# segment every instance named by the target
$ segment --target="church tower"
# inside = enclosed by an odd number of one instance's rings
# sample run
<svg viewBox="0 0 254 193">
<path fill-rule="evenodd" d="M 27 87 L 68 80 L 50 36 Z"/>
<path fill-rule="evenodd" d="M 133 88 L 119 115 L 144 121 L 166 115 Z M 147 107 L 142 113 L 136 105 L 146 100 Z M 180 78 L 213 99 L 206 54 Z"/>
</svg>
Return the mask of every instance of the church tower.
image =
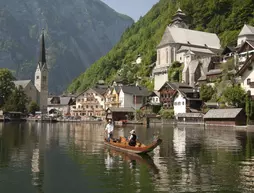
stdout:
<svg viewBox="0 0 254 193">
<path fill-rule="evenodd" d="M 37 89 L 39 93 L 39 103 L 40 109 L 43 114 L 47 113 L 47 109 L 48 93 L 48 70 L 46 60 L 46 54 L 44 36 L 44 31 L 43 29 L 41 37 L 40 52 L 39 59 L 37 67 L 35 74 L 35 86 Z"/>
<path fill-rule="evenodd" d="M 171 24 L 169 26 L 173 27 L 184 28 L 188 29 L 189 28 L 187 24 L 186 23 L 186 18 L 187 18 L 185 13 L 179 8 L 178 9 L 175 15 L 173 16 Z"/>
</svg>

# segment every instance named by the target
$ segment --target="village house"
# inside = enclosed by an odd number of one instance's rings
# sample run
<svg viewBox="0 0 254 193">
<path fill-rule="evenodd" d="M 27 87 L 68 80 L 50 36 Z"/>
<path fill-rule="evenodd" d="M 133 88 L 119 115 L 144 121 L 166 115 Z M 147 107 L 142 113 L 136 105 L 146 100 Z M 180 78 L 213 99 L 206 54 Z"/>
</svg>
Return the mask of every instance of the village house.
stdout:
<svg viewBox="0 0 254 193">
<path fill-rule="evenodd" d="M 106 93 L 105 94 L 105 109 L 108 109 L 110 107 L 119 107 L 120 105 L 119 98 L 120 86 L 114 86 L 112 87 L 107 89 Z"/>
<path fill-rule="evenodd" d="M 152 91 L 148 97 L 148 100 L 147 101 L 140 109 L 147 114 L 152 114 L 156 113 L 157 114 L 161 108 L 160 98 L 159 95 L 160 95 L 159 92 L 154 91 L 153 93 Z"/>
<path fill-rule="evenodd" d="M 107 119 L 112 119 L 114 121 L 120 121 L 127 120 L 133 118 L 135 113 L 135 109 L 131 107 L 120 107 L 122 108 L 114 107 L 109 107 L 106 111 L 106 119 L 109 120 Z"/>
<path fill-rule="evenodd" d="M 246 116 L 243 109 L 241 108 L 233 108 L 231 109 L 210 109 L 204 116 L 204 121 L 205 125 L 210 125 L 227 126 L 233 126 L 242 125 L 246 125 Z"/>
<path fill-rule="evenodd" d="M 180 91 L 184 93 L 190 95 L 188 94 L 193 95 L 193 93 L 197 93 L 198 94 L 197 91 L 192 87 L 191 86 L 184 83 L 170 82 L 166 82 L 159 90 L 158 92 L 160 93 L 160 100 L 161 104 L 165 110 L 166 109 L 173 108 L 175 97 L 178 91 Z M 196 99 L 197 98 L 200 96 L 198 95 L 197 95 Z"/>
<path fill-rule="evenodd" d="M 108 88 L 98 88 L 94 87 L 87 90 L 76 96 L 75 100 L 76 102 L 74 106 L 72 106 L 71 110 L 71 114 L 72 116 L 91 117 L 89 116 L 103 117 L 105 114 L 105 99 L 104 94 L 106 93 L 107 89 Z"/>
<path fill-rule="evenodd" d="M 157 47 L 157 61 L 152 73 L 154 78 L 154 90 L 157 91 L 161 88 L 164 83 L 168 81 L 168 68 L 176 61 L 183 63 L 184 67 L 182 76 L 185 83 L 194 86 L 196 81 L 201 77 L 205 75 L 209 70 L 207 66 L 209 64 L 204 64 L 204 60 L 209 60 L 212 56 L 216 56 L 221 52 L 221 48 L 220 41 L 217 35 L 213 33 L 210 33 L 193 30 L 188 29 L 188 25 L 186 23 L 186 15 L 179 8 L 176 13 L 173 17 L 172 22 L 166 29 L 163 36 L 161 41 Z"/>
<path fill-rule="evenodd" d="M 195 113 L 200 112 L 203 105 L 203 103 L 201 99 L 199 97 L 199 93 L 193 89 L 177 89 L 177 92 L 174 97 L 174 114 L 177 120 L 178 116 L 178 114 L 189 113 Z"/>
<path fill-rule="evenodd" d="M 72 98 L 73 97 L 65 96 L 53 96 L 55 97 L 48 98 L 48 105 L 47 110 L 49 114 L 59 114 L 63 116 L 67 116 L 70 115 L 71 105 L 73 105 L 74 101 Z"/>
</svg>

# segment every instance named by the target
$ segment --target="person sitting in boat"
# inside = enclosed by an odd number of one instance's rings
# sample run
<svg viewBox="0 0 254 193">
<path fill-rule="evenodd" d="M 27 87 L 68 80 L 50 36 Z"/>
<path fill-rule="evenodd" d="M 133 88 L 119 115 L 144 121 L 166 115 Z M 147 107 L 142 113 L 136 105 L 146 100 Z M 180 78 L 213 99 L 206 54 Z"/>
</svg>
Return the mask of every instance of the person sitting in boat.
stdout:
<svg viewBox="0 0 254 193">
<path fill-rule="evenodd" d="M 129 138 L 129 145 L 132 146 L 136 146 L 136 140 L 137 138 L 135 130 L 133 130 L 129 133 L 131 134 Z"/>
<path fill-rule="evenodd" d="M 107 137 L 109 137 L 107 139 L 109 143 L 110 141 L 110 140 L 113 136 L 114 125 L 113 124 L 111 118 L 110 120 L 109 118 L 108 123 L 106 126 L 105 131 L 107 133 Z"/>
</svg>

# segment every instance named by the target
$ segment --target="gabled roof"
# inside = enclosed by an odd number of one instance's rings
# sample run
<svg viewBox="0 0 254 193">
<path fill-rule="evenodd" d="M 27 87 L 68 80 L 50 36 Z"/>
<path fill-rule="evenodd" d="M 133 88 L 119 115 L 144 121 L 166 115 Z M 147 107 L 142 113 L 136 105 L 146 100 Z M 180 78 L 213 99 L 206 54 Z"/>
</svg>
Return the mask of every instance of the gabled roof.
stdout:
<svg viewBox="0 0 254 193">
<path fill-rule="evenodd" d="M 63 97 L 55 96 L 51 98 L 48 98 L 48 105 L 57 105 L 55 106 L 60 105 L 70 105 L 68 104 L 72 101 L 72 97 Z M 56 98 L 58 98 L 60 103 L 56 104 L 52 103 L 52 100 Z"/>
<path fill-rule="evenodd" d="M 129 94 L 140 96 L 149 96 L 150 93 L 149 92 L 147 89 L 148 88 L 137 86 L 123 86 L 122 85 L 121 90 L 124 92 L 122 93 Z"/>
<path fill-rule="evenodd" d="M 237 75 L 241 76 L 245 71 L 252 63 L 253 61 L 254 63 L 254 55 L 251 56 L 251 57 L 246 60 L 244 64 L 236 74 Z"/>
<path fill-rule="evenodd" d="M 249 25 L 245 24 L 242 29 L 238 36 L 253 35 L 254 35 L 254 27 Z"/>
<path fill-rule="evenodd" d="M 198 53 L 212 54 L 210 55 L 215 54 L 215 53 L 210 50 L 211 49 L 205 48 L 194 47 L 186 46 L 181 46 L 179 50 L 177 52 L 185 51 L 189 51 L 193 53 L 193 54 Z"/>
<path fill-rule="evenodd" d="M 95 90 L 94 91 L 103 96 L 106 92 L 108 88 L 99 88 L 95 87 L 91 89 Z"/>
<path fill-rule="evenodd" d="M 217 35 L 213 33 L 204 32 L 193 30 L 183 28 L 171 27 L 168 26 L 165 31 L 161 41 L 159 45 L 157 46 L 159 47 L 172 43 L 177 43 L 192 46 L 198 46 L 206 48 L 220 49 L 221 48 L 220 41 Z"/>
<path fill-rule="evenodd" d="M 163 87 L 164 89 L 164 86 L 168 85 L 170 87 L 174 90 L 176 90 L 180 88 L 181 89 L 188 88 L 186 89 L 190 88 L 188 89 L 193 89 L 193 87 L 185 83 L 171 82 L 168 82 L 164 83 L 164 85 L 157 91 L 160 91 Z"/>
<path fill-rule="evenodd" d="M 237 51 L 239 53 L 241 53 L 243 49 L 244 49 L 246 44 L 247 44 L 254 49 L 254 41 L 248 40 L 247 40 L 242 44 L 241 44 Z"/>
<path fill-rule="evenodd" d="M 23 89 L 27 87 L 26 86 L 32 81 L 30 80 L 16 80 L 18 81 L 13 81 L 13 82 L 17 88 L 18 87 L 21 86 Z"/>
<path fill-rule="evenodd" d="M 234 108 L 230 109 L 211 109 L 204 115 L 204 119 L 211 118 L 221 119 L 226 118 L 234 118 L 244 109 L 240 108 Z"/>
</svg>

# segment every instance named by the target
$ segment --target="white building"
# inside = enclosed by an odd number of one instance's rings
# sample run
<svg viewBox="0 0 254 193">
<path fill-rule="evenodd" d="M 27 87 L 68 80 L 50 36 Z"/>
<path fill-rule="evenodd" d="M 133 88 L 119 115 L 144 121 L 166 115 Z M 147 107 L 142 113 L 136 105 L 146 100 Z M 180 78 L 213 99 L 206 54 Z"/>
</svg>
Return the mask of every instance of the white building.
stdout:
<svg viewBox="0 0 254 193">
<path fill-rule="evenodd" d="M 188 89 L 182 90 L 181 92 L 178 88 L 177 92 L 174 97 L 174 101 L 173 105 L 174 109 L 174 113 L 176 117 L 180 113 L 198 112 L 201 110 L 202 104 L 203 104 L 201 99 L 198 98 L 199 93 L 194 90 Z"/>
<path fill-rule="evenodd" d="M 198 60 L 204 58 L 209 58 L 219 53 L 221 48 L 220 41 L 217 35 L 213 33 L 202 32 L 200 31 L 190 30 L 185 22 L 185 15 L 179 8 L 173 18 L 173 22 L 167 27 L 160 43 L 157 47 L 157 59 L 155 68 L 153 70 L 153 75 L 155 84 L 153 90 L 158 91 L 165 82 L 168 81 L 168 69 L 174 61 L 177 61 L 184 64 L 185 74 L 183 74 L 183 79 L 187 83 L 191 85 L 193 84 L 193 80 L 189 80 L 187 76 L 190 63 L 193 60 Z M 199 66 L 195 64 L 195 67 L 190 67 L 195 70 Z"/>
<path fill-rule="evenodd" d="M 240 32 L 238 36 L 237 45 L 238 46 L 242 45 L 246 40 L 249 40 L 254 41 L 254 27 L 249 25 L 245 24 Z"/>
<path fill-rule="evenodd" d="M 149 93 L 147 89 L 143 87 L 135 86 L 121 86 L 121 87 L 119 95 L 119 100 L 120 104 L 119 107 L 130 107 L 135 109 L 136 110 L 143 106 L 146 102 L 147 98 L 149 95 Z"/>
<path fill-rule="evenodd" d="M 237 73 L 238 76 L 240 76 L 241 83 L 241 87 L 247 92 L 250 91 L 251 96 L 254 96 L 254 55 L 252 55 L 244 64 Z"/>
<path fill-rule="evenodd" d="M 37 67 L 35 74 L 35 81 L 34 79 L 35 86 L 37 89 L 39 93 L 39 103 L 40 109 L 42 113 L 47 113 L 48 92 L 48 69 L 46 61 L 46 53 L 44 37 L 44 33 L 43 31 L 41 38 L 41 46 L 40 55 Z"/>
<path fill-rule="evenodd" d="M 104 116 L 105 112 L 105 99 L 104 94 L 106 93 L 107 89 L 101 88 L 91 88 L 83 92 L 76 97 L 76 103 L 73 107 L 72 105 L 71 115 L 74 116 L 96 116 L 100 117 Z"/>
<path fill-rule="evenodd" d="M 71 106 L 73 103 L 72 97 L 66 96 L 55 96 L 51 98 L 48 98 L 48 104 L 47 111 L 51 114 L 56 112 L 61 114 L 62 115 L 70 115 L 70 112 Z"/>
</svg>

